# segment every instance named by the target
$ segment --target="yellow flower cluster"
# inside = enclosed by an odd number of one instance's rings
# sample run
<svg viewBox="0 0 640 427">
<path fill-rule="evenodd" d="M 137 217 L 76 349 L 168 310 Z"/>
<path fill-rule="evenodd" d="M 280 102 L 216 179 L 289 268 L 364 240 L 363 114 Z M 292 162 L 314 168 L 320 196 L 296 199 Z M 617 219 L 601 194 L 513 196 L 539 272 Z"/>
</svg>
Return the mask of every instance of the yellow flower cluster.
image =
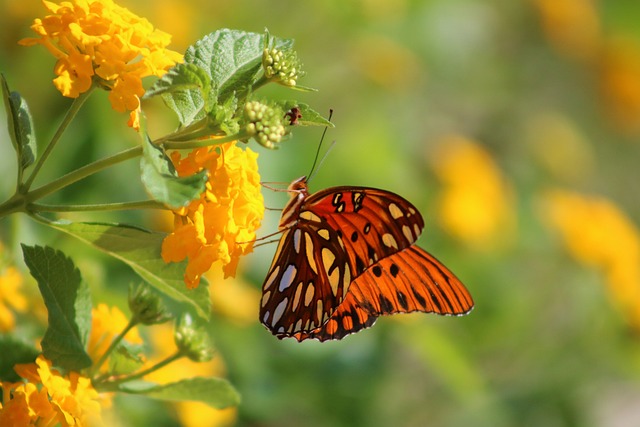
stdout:
<svg viewBox="0 0 640 427">
<path fill-rule="evenodd" d="M 470 245 L 485 248 L 493 246 L 501 240 L 509 237 L 514 230 L 515 218 L 511 194 L 500 171 L 488 153 L 476 143 L 461 136 L 452 135 L 442 139 L 432 162 L 435 173 L 444 186 L 439 203 L 439 219 L 443 227 L 449 232 Z"/>
<path fill-rule="evenodd" d="M 64 427 L 69 426 L 88 425 L 100 420 L 101 408 L 98 394 L 93 387 L 89 378 L 84 377 L 75 372 L 71 372 L 67 375 L 62 375 L 56 370 L 52 368 L 52 363 L 40 355 L 34 363 L 17 365 L 14 370 L 26 381 L 14 383 L 1 382 L 3 400 L 0 409 L 0 426 L 47 426 L 60 425 Z"/>
<path fill-rule="evenodd" d="M 185 275 L 185 283 L 192 288 L 198 286 L 202 274 L 210 269 L 212 264 L 217 261 L 221 262 L 226 277 L 235 275 L 239 257 L 252 251 L 257 230 L 264 215 L 264 203 L 261 191 L 257 160 L 257 154 L 248 148 L 243 150 L 233 142 L 211 147 L 205 147 L 192 151 L 186 158 L 181 158 L 179 153 L 173 153 L 172 159 L 179 175 L 188 176 L 205 169 L 209 172 L 205 192 L 187 207 L 174 212 L 174 231 L 163 241 L 162 256 L 165 262 L 178 262 L 188 258 L 188 263 Z"/>
<path fill-rule="evenodd" d="M 16 268 L 12 267 L 8 267 L 0 272 L 0 332 L 5 332 L 13 330 L 15 323 L 14 311 L 23 312 L 27 309 L 27 301 L 20 291 L 23 279 L 22 276 Z"/>
<path fill-rule="evenodd" d="M 141 78 L 148 76 L 161 76 L 183 56 L 166 48 L 171 39 L 170 35 L 156 29 L 145 19 L 141 18 L 110 0 L 78 0 L 66 1 L 59 4 L 43 0 L 44 7 L 52 14 L 42 19 L 36 19 L 31 27 L 39 37 L 21 39 L 20 44 L 28 46 L 40 44 L 46 47 L 57 60 L 54 71 L 57 76 L 54 80 L 54 85 L 65 96 L 74 98 L 89 90 L 95 79 L 102 86 L 110 90 L 109 99 L 114 110 L 120 112 L 131 111 L 129 125 L 135 128 L 139 126 L 140 97 L 144 94 Z"/>
<path fill-rule="evenodd" d="M 640 231 L 631 221 L 615 204 L 603 198 L 593 197 L 586 197 L 576 193 L 559 190 L 553 190 L 544 195 L 542 206 L 544 217 L 552 228 L 560 233 L 571 255 L 583 264 L 599 268 L 604 272 L 610 293 L 633 327 L 640 329 Z"/>
</svg>

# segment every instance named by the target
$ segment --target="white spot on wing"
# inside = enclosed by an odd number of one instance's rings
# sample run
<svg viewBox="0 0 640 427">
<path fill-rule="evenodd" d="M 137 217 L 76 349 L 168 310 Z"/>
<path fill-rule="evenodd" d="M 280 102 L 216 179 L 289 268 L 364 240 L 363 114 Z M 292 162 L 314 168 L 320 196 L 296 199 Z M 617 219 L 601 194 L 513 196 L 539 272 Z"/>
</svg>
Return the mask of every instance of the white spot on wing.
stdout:
<svg viewBox="0 0 640 427">
<path fill-rule="evenodd" d="M 286 308 L 288 302 L 288 298 L 284 298 L 278 305 L 274 311 L 273 317 L 271 323 L 272 327 L 275 327 L 276 323 L 280 320 Z"/>
<path fill-rule="evenodd" d="M 279 291 L 283 291 L 289 287 L 293 282 L 294 279 L 297 272 L 295 265 L 291 264 L 290 264 L 284 272 L 280 281 L 279 287 Z"/>
</svg>

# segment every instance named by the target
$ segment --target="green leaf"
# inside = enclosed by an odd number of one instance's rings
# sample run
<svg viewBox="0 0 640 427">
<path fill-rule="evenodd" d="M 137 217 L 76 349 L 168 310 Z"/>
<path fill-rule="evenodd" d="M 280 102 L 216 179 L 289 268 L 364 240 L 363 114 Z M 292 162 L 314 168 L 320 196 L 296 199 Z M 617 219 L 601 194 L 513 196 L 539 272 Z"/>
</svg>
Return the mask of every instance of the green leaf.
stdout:
<svg viewBox="0 0 640 427">
<path fill-rule="evenodd" d="M 240 395 L 235 389 L 227 380 L 219 378 L 211 378 L 195 377 L 164 385 L 159 385 L 151 383 L 139 381 L 122 384 L 119 388 L 120 391 L 133 394 L 140 394 L 157 399 L 173 401 L 200 401 L 218 409 L 222 409 L 233 406 L 237 406 L 240 402 Z"/>
<path fill-rule="evenodd" d="M 34 346 L 10 335 L 0 335 L 0 381 L 15 382 L 21 380 L 14 369 L 15 364 L 32 363 L 40 353 Z"/>
<path fill-rule="evenodd" d="M 174 209 L 186 206 L 193 200 L 199 197 L 201 193 L 205 191 L 205 184 L 207 180 L 207 171 L 203 170 L 193 175 L 185 177 L 178 177 L 173 165 L 162 147 L 152 144 L 147 134 L 141 129 L 143 152 L 141 159 L 141 179 L 146 191 L 150 194 L 152 198 Z"/>
<path fill-rule="evenodd" d="M 91 299 L 88 285 L 82 281 L 80 273 L 72 261 L 61 252 L 48 247 L 22 245 L 25 262 L 29 269 L 31 274 L 36 280 L 48 311 L 48 326 L 41 344 L 44 356 L 58 366 L 68 370 L 78 371 L 91 365 L 91 360 L 85 349 L 91 324 Z"/>
<path fill-rule="evenodd" d="M 305 126 L 326 126 L 331 128 L 335 127 L 333 123 L 323 117 L 321 114 L 314 110 L 307 104 L 289 100 L 290 101 L 286 101 L 280 102 L 283 110 L 287 111 L 297 106 L 302 117 L 297 121 L 298 125 Z"/>
<path fill-rule="evenodd" d="M 130 374 L 141 368 L 144 362 L 143 358 L 141 356 L 142 350 L 141 346 L 129 344 L 123 341 L 116 348 L 111 354 L 109 358 L 109 372 L 113 375 L 119 375 Z"/>
<path fill-rule="evenodd" d="M 65 221 L 52 221 L 45 224 L 67 233 L 97 248 L 129 265 L 137 274 L 162 293 L 175 300 L 186 303 L 194 307 L 201 318 L 208 319 L 210 314 L 210 300 L 209 291 L 206 281 L 202 281 L 197 289 L 188 289 L 184 282 L 184 274 L 186 267 L 186 261 L 178 263 L 165 263 L 161 256 L 162 241 L 166 237 L 165 233 L 152 232 L 139 228 L 120 224 L 71 222 Z"/>
<path fill-rule="evenodd" d="M 154 85 L 145 92 L 143 99 L 147 99 L 155 96 L 182 90 L 187 90 L 194 89 L 198 90 L 203 94 L 208 93 L 211 89 L 211 78 L 204 70 L 195 64 L 187 63 L 179 63 L 170 69 L 163 77 L 156 81 Z"/>
<path fill-rule="evenodd" d="M 2 94 L 6 110 L 8 130 L 13 144 L 17 154 L 19 163 L 21 170 L 24 170 L 34 162 L 37 155 L 37 146 L 32 117 L 26 101 L 16 92 L 11 92 L 5 79 L 4 75 L 0 74 L 0 78 L 2 89 Z"/>
<path fill-rule="evenodd" d="M 205 36 L 187 49 L 184 57 L 185 63 L 195 65 L 202 69 L 211 79 L 211 94 L 203 93 L 195 89 L 166 93 L 163 97 L 168 106 L 177 113 L 182 126 L 186 126 L 197 120 L 201 119 L 213 108 L 213 104 L 204 101 L 213 99 L 222 104 L 232 95 L 242 99 L 241 92 L 244 96 L 256 80 L 261 68 L 262 55 L 265 43 L 265 35 L 235 30 L 223 29 Z M 272 37 L 274 46 L 282 49 L 289 48 L 294 44 L 292 40 L 277 39 Z"/>
</svg>

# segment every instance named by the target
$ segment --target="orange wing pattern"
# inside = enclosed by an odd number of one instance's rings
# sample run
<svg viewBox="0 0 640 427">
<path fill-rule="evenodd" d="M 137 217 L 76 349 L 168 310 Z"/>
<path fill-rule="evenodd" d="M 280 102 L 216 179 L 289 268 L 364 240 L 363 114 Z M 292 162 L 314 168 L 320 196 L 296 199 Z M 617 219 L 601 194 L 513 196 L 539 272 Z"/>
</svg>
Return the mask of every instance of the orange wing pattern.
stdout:
<svg viewBox="0 0 640 427">
<path fill-rule="evenodd" d="M 359 187 L 334 187 L 309 195 L 304 177 L 290 185 L 290 191 L 296 193 L 283 212 L 281 226 L 285 230 L 263 287 L 260 315 L 261 322 L 278 338 L 294 337 L 301 341 L 310 337 L 321 340 L 338 339 L 372 325 L 379 315 L 418 311 L 442 314 L 466 314 L 473 306 L 472 298 L 459 280 L 445 267 L 428 253 L 413 245 L 424 227 L 422 216 L 413 205 L 398 195 L 378 189 Z"/>
<path fill-rule="evenodd" d="M 311 337 L 322 341 L 339 339 L 373 325 L 378 316 L 419 311 L 444 315 L 462 315 L 468 313 L 473 307 L 472 297 L 456 276 L 435 258 L 427 252 L 416 246 L 412 246 L 382 260 L 367 270 L 352 282 L 347 297 L 325 324 L 308 333 L 300 332 L 293 336 L 300 341 Z"/>
</svg>

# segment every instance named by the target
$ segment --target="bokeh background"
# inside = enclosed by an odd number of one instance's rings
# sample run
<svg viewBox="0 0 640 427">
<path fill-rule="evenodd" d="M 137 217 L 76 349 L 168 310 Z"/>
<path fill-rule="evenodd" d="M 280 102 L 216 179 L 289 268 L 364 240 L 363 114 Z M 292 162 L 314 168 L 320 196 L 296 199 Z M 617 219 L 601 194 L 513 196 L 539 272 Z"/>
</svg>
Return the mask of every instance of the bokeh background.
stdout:
<svg viewBox="0 0 640 427">
<path fill-rule="evenodd" d="M 283 88 L 268 88 L 268 95 L 301 100 L 323 113 L 333 109 L 335 126 L 326 139 L 337 142 L 310 184 L 312 190 L 346 184 L 378 187 L 399 193 L 418 206 L 428 225 L 419 243 L 449 266 L 468 285 L 477 305 L 467 317 L 449 318 L 418 314 L 381 318 L 373 328 L 331 343 L 278 341 L 257 322 L 259 291 L 276 245 L 264 245 L 241 261 L 241 276 L 225 282 L 212 273 L 214 311 L 213 332 L 219 357 L 201 373 L 185 367 L 184 376 L 214 372 L 229 379 L 243 395 L 240 407 L 219 412 L 196 405 L 164 405 L 144 399 L 119 399 L 107 419 L 112 425 L 133 426 L 491 426 L 640 426 L 640 2 L 603 0 L 478 0 L 230 1 L 119 1 L 174 37 L 173 49 L 180 51 L 208 32 L 227 27 L 293 38 L 308 75 L 299 83 L 319 89 L 317 93 L 288 92 Z M 43 49 L 19 47 L 16 41 L 28 35 L 31 21 L 45 12 L 38 1 L 1 0 L 0 67 L 11 85 L 29 101 L 41 143 L 49 138 L 71 101 L 62 98 L 51 83 L 53 60 Z M 127 118 L 111 111 L 103 93 L 93 96 L 53 156 L 41 180 L 56 177 L 77 165 L 135 144 L 136 135 L 124 126 Z M 10 252 L 18 241 L 51 245 L 72 255 L 94 290 L 94 301 L 120 305 L 126 313 L 124 291 L 134 277 L 130 270 L 65 236 L 52 234 L 22 217 L 0 223 L 1 237 Z M 251 145 L 260 155 L 260 170 L 264 181 L 290 181 L 309 172 L 321 133 L 317 128 L 301 128 L 275 152 Z M 48 201 L 70 203 L 133 200 L 143 196 L 141 188 L 130 183 L 138 177 L 134 161 L 113 174 L 100 175 L 79 184 Z M 3 126 L 0 149 L 0 193 L 7 198 L 13 187 L 12 152 Z M 146 104 L 152 134 L 170 131 L 177 121 L 161 104 Z M 152 228 L 166 227 L 167 219 L 128 211 L 115 219 Z M 288 196 L 264 189 L 267 207 L 282 208 Z M 267 212 L 262 235 L 276 231 L 279 212 Z M 86 220 L 114 220 L 114 214 L 67 215 Z M 154 343 L 168 339 L 156 330 Z"/>
</svg>

